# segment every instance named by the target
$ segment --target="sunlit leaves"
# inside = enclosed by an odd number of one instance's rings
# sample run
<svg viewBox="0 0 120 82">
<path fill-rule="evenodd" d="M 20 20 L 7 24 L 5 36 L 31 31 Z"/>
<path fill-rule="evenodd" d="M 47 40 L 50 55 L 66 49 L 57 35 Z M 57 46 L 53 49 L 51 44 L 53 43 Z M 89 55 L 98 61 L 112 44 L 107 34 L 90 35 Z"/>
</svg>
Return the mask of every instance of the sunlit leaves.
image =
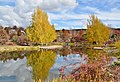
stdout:
<svg viewBox="0 0 120 82">
<path fill-rule="evenodd" d="M 87 28 L 88 28 L 86 32 L 87 36 L 87 40 L 91 43 L 95 42 L 99 44 L 101 44 L 106 41 L 108 41 L 110 35 L 110 31 L 108 27 L 103 24 L 96 16 L 93 15 L 89 18 L 91 18 L 88 22 Z"/>
<path fill-rule="evenodd" d="M 49 23 L 47 14 L 41 10 L 42 9 L 37 8 L 34 13 L 32 17 L 32 22 L 31 26 L 26 29 L 26 32 L 28 37 L 30 41 L 34 42 L 47 43 L 51 42 L 55 40 L 57 36 L 55 31 L 54 26 L 53 26 Z"/>
<path fill-rule="evenodd" d="M 119 41 L 115 42 L 115 47 L 116 47 L 120 49 L 120 39 Z"/>
</svg>

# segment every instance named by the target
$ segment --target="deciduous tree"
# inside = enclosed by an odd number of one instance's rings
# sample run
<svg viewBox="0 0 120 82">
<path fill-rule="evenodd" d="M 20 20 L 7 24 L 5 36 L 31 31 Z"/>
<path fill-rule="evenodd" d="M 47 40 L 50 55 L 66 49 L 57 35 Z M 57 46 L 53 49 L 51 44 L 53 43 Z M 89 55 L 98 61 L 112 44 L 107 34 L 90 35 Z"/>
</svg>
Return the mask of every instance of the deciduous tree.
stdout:
<svg viewBox="0 0 120 82">
<path fill-rule="evenodd" d="M 47 43 L 51 42 L 55 40 L 57 36 L 55 31 L 54 26 L 53 26 L 49 23 L 47 14 L 41 10 L 42 9 L 37 8 L 34 13 L 32 17 L 32 22 L 31 26 L 26 29 L 26 33 L 30 41 L 34 42 Z"/>
<path fill-rule="evenodd" d="M 92 15 L 90 18 L 90 20 L 88 22 L 86 34 L 87 34 L 87 40 L 91 43 L 95 43 L 93 42 L 100 44 L 101 44 L 109 39 L 110 33 L 110 29 L 99 20 L 96 16 Z"/>
</svg>

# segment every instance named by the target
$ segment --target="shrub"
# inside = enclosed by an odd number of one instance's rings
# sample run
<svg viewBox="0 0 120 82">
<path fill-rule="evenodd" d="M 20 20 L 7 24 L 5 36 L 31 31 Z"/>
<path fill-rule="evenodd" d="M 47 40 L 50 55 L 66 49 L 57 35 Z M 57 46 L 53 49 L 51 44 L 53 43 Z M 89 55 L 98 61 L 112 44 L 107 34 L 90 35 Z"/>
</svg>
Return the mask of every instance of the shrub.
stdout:
<svg viewBox="0 0 120 82">
<path fill-rule="evenodd" d="M 120 66 L 120 61 L 116 62 L 114 62 L 114 65 L 119 66 Z"/>
<path fill-rule="evenodd" d="M 88 64 L 83 64 L 79 67 L 74 69 L 73 70 L 69 75 L 67 75 L 64 76 L 62 77 L 68 80 L 70 81 L 68 82 L 100 82 L 113 81 L 114 79 L 112 75 L 111 77 L 111 74 L 108 69 L 107 66 L 106 67 L 108 60 L 109 62 L 109 57 L 102 54 L 98 54 L 101 55 L 100 57 L 94 60 L 89 60 Z"/>
<path fill-rule="evenodd" d="M 12 38 L 12 42 L 17 42 L 18 40 L 18 36 L 13 36 Z"/>
<path fill-rule="evenodd" d="M 115 42 L 115 46 L 116 48 L 120 48 L 120 39 L 119 41 Z"/>
</svg>

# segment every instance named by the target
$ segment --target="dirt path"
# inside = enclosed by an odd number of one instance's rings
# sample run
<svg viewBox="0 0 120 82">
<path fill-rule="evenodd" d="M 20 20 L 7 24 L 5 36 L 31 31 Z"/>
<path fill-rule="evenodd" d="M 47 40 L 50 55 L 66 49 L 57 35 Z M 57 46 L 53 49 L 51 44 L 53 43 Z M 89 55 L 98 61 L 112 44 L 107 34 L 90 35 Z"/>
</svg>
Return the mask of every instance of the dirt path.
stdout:
<svg viewBox="0 0 120 82">
<path fill-rule="evenodd" d="M 62 46 L 60 45 L 52 45 L 50 46 L 0 46 L 0 52 L 5 52 L 18 51 L 30 51 L 42 49 L 53 49 L 62 48 Z"/>
<path fill-rule="evenodd" d="M 51 49 L 62 48 L 64 46 L 58 45 L 54 45 L 50 46 L 40 46 L 40 48 L 45 49 Z"/>
</svg>

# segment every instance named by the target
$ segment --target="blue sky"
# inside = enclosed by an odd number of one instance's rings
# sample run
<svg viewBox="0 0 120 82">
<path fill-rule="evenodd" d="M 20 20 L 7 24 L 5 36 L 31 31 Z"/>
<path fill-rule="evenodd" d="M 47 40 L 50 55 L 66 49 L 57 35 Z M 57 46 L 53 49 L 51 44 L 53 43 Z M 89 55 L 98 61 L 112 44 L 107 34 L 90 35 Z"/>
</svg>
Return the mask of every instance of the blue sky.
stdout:
<svg viewBox="0 0 120 82">
<path fill-rule="evenodd" d="M 31 15 L 36 7 L 40 7 L 43 10 L 48 13 L 50 23 L 54 24 L 57 30 L 58 29 L 63 29 L 63 28 L 67 29 L 82 28 L 86 28 L 87 20 L 88 20 L 90 15 L 93 14 L 95 14 L 104 24 L 109 25 L 112 27 L 116 28 L 120 28 L 120 1 L 118 0 L 82 0 L 0 0 L 0 23 L 4 26 L 11 26 L 15 25 L 25 27 L 30 25 L 31 17 Z"/>
</svg>

